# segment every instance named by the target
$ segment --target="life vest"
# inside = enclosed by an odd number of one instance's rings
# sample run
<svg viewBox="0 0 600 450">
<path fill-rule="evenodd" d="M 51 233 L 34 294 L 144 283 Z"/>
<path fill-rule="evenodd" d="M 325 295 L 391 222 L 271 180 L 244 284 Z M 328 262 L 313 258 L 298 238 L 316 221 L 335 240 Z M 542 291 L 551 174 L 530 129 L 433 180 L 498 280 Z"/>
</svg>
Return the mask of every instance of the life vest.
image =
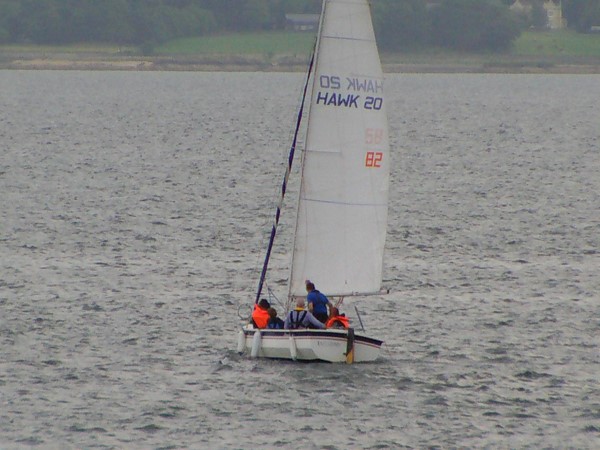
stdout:
<svg viewBox="0 0 600 450">
<path fill-rule="evenodd" d="M 338 323 L 344 327 L 342 328 L 349 328 L 350 324 L 349 319 L 346 317 L 342 315 L 338 315 L 338 316 L 331 317 L 326 323 L 326 328 L 330 328 L 335 326 L 337 322 Z"/>
<path fill-rule="evenodd" d="M 256 304 L 255 305 L 254 310 L 252 314 L 252 319 L 256 327 L 261 328 L 266 328 L 270 317 L 267 310 L 263 309 Z"/>
<path fill-rule="evenodd" d="M 296 309 L 290 312 L 290 328 L 293 329 L 297 329 L 304 326 L 303 322 L 307 314 L 307 310 L 300 310 Z"/>
</svg>

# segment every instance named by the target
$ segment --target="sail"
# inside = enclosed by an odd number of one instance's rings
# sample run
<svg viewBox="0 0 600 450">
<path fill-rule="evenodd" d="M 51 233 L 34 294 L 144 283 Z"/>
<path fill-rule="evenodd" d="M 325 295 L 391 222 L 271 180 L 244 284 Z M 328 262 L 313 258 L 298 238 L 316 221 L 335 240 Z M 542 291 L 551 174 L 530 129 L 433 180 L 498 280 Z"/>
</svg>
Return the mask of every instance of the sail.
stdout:
<svg viewBox="0 0 600 450">
<path fill-rule="evenodd" d="M 389 168 L 389 146 L 383 75 L 374 35 L 368 0 L 324 0 L 314 69 L 312 91 L 303 161 L 299 201 L 289 290 L 291 296 L 305 295 L 305 280 L 310 278 L 325 295 L 354 295 L 378 292 L 380 288 L 387 223 Z"/>
</svg>

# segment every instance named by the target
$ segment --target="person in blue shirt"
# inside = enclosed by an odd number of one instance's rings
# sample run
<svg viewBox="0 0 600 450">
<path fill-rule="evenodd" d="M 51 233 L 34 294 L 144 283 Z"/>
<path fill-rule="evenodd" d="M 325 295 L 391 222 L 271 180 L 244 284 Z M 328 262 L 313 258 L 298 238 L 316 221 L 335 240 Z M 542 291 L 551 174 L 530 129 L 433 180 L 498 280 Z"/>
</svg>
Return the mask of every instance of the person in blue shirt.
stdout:
<svg viewBox="0 0 600 450">
<path fill-rule="evenodd" d="M 306 298 L 308 305 L 309 310 L 320 322 L 325 323 L 327 322 L 329 316 L 328 309 L 331 305 L 327 297 L 315 288 L 315 286 L 310 280 L 306 280 L 306 289 L 308 293 Z"/>
</svg>

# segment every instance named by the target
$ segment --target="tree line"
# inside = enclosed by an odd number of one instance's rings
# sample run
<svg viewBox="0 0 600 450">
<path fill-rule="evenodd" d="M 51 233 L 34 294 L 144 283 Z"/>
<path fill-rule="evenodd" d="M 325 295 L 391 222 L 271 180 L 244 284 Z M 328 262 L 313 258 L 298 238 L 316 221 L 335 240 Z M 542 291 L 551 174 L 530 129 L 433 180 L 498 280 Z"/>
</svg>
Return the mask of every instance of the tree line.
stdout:
<svg viewBox="0 0 600 450">
<path fill-rule="evenodd" d="M 523 12 L 514 12 L 509 8 L 516 0 L 443 0 L 435 2 L 425 2 L 421 0 L 379 0 L 374 3 L 376 30 L 380 47 L 392 50 L 399 50 L 432 46 L 471 51 L 506 51 L 524 29 L 544 29 L 548 24 L 548 17 L 543 0 L 528 0 L 530 8 Z M 569 27 L 581 32 L 588 32 L 591 26 L 600 24 L 600 0 L 562 0 L 562 13 Z"/>
<path fill-rule="evenodd" d="M 562 0 L 563 15 L 567 22 L 568 26 L 580 32 L 589 32 L 591 27 L 600 25 L 600 1 L 596 0 Z"/>
<path fill-rule="evenodd" d="M 522 27 L 517 16 L 510 11 L 507 5 L 499 1 L 487 0 L 449 0 L 441 2 L 434 7 L 427 7 L 426 3 L 420 0 L 407 0 L 400 2 L 401 6 L 393 0 L 383 0 L 374 8 L 379 26 L 377 33 L 380 46 L 387 49 L 400 50 L 408 48 L 435 46 L 468 51 L 481 51 L 485 50 L 500 51 L 508 49 L 521 32 Z"/>
<path fill-rule="evenodd" d="M 283 29 L 286 25 L 285 14 L 290 13 L 320 13 L 321 0 L 0 0 L 0 43 L 66 44 L 70 43 L 99 42 L 136 45 L 159 44 L 175 38 L 207 35 L 218 32 L 268 30 Z M 508 9 L 515 0 L 440 0 L 436 2 L 421 0 L 373 0 L 375 27 L 380 44 L 384 49 L 399 50 L 416 47 L 441 46 L 464 50 L 506 50 L 525 27 L 539 25 L 542 0 L 531 0 L 534 6 L 529 17 L 519 17 Z M 600 2 L 596 0 L 563 0 L 563 14 L 571 27 L 585 32 L 593 25 L 600 25 Z"/>
</svg>

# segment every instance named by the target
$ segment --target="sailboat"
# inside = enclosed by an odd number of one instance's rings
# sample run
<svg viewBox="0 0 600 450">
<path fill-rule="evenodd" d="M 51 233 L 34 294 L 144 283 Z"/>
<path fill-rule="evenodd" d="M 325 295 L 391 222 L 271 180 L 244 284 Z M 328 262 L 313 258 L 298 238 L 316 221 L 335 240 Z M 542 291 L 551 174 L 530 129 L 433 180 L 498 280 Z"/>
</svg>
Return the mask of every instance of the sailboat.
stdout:
<svg viewBox="0 0 600 450">
<path fill-rule="evenodd" d="M 265 283 L 266 274 L 300 131 L 305 133 L 301 162 L 301 177 L 287 299 L 287 309 L 299 297 L 306 296 L 305 281 L 310 279 L 329 299 L 364 298 L 382 293 L 381 286 L 388 211 L 389 157 L 388 129 L 384 98 L 384 80 L 372 24 L 369 0 L 324 0 L 316 42 L 304 86 L 304 92 L 275 218 L 255 300 L 259 303 Z M 294 330 L 258 329 L 248 323 L 238 332 L 238 351 L 255 357 L 338 362 L 368 362 L 378 358 L 383 342 L 351 327 L 347 329 L 298 329 Z M 308 112 L 305 127 L 301 126 L 306 106 Z"/>
</svg>

